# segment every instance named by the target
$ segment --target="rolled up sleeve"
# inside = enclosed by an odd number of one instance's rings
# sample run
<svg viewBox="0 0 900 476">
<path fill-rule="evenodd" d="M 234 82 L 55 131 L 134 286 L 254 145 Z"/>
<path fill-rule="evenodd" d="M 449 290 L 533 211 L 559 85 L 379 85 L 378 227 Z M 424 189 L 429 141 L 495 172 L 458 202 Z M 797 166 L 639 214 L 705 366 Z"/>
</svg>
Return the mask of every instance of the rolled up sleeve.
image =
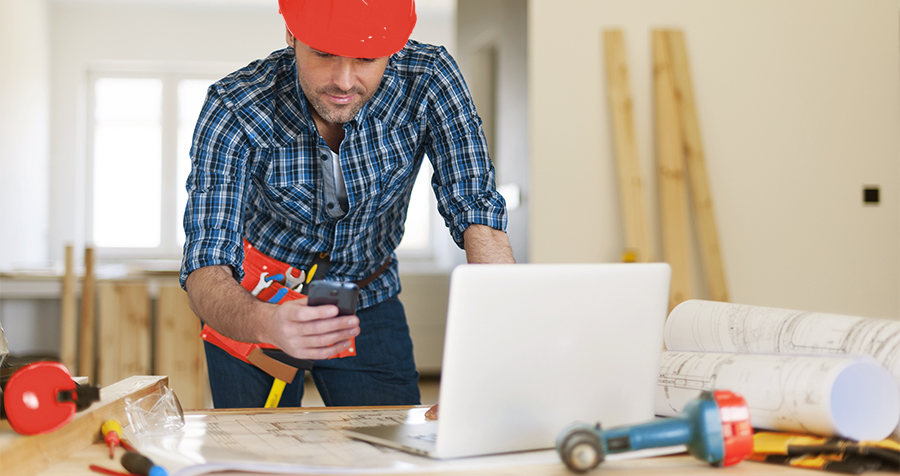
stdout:
<svg viewBox="0 0 900 476">
<path fill-rule="evenodd" d="M 243 210 L 247 186 L 248 153 L 250 149 L 239 122 L 221 100 L 213 87 L 211 87 L 195 130 L 191 150 L 192 169 L 186 184 L 188 196 L 184 218 L 185 242 L 180 280 L 183 287 L 189 274 L 198 268 L 215 265 L 231 265 L 237 279 L 241 279 L 243 216 Z"/>
<path fill-rule="evenodd" d="M 434 169 L 432 184 L 438 204 L 438 209 L 458 246 L 463 248 L 463 233 L 471 224 L 479 224 L 505 231 L 507 220 L 506 204 L 502 196 L 496 191 L 495 174 L 482 128 L 482 123 L 458 67 L 449 55 L 444 52 L 435 63 L 435 70 L 429 96 L 431 114 L 429 120 L 429 136 L 426 150 Z"/>
</svg>

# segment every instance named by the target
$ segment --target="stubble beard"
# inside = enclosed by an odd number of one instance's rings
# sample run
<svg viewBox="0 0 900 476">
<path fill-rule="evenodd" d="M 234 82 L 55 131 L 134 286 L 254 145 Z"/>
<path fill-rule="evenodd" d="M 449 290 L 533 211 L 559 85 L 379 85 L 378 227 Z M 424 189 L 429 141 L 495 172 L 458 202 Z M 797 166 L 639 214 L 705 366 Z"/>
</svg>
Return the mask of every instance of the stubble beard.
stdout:
<svg viewBox="0 0 900 476">
<path fill-rule="evenodd" d="M 301 85 L 309 102 L 317 114 L 324 120 L 330 123 L 341 124 L 348 122 L 353 119 L 372 95 L 362 96 L 363 91 L 357 88 L 352 89 L 349 91 L 344 91 L 332 88 L 324 88 L 314 91 L 315 94 L 308 94 L 311 89 L 301 78 Z M 358 99 L 352 103 L 340 105 L 332 104 L 328 103 L 323 97 L 324 93 L 336 96 L 344 96 L 352 94 L 356 94 L 360 95 Z"/>
</svg>

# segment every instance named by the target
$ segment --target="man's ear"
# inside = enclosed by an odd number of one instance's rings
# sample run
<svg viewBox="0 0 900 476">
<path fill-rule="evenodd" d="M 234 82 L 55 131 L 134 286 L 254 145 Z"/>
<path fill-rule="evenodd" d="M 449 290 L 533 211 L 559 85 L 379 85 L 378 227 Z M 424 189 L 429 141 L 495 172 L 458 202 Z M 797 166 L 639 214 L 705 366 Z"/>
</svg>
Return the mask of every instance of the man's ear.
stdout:
<svg viewBox="0 0 900 476">
<path fill-rule="evenodd" d="M 286 27 L 285 29 L 286 33 L 286 37 L 285 37 L 287 45 L 293 48 L 295 45 L 295 41 L 296 41 L 294 37 L 288 28 Z"/>
</svg>

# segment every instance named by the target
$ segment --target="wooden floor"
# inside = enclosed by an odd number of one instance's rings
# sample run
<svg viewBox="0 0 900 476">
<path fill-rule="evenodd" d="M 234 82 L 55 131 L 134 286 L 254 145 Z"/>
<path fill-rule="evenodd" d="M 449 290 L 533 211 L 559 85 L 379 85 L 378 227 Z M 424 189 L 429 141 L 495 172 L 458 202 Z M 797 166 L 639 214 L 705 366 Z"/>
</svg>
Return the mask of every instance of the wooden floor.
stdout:
<svg viewBox="0 0 900 476">
<path fill-rule="evenodd" d="M 438 402 L 439 388 L 439 376 L 422 376 L 419 383 L 422 405 L 433 405 Z M 308 374 L 305 383 L 304 396 L 302 402 L 303 407 L 314 407 L 325 406 L 314 384 Z"/>
</svg>

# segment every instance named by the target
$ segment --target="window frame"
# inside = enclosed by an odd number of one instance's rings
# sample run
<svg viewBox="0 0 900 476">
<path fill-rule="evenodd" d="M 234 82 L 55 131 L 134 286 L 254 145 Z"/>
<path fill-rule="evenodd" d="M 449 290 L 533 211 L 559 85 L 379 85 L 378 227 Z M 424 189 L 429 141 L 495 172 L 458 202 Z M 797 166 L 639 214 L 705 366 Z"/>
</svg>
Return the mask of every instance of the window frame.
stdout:
<svg viewBox="0 0 900 476">
<path fill-rule="evenodd" d="M 151 68 L 99 68 L 89 70 L 87 86 L 87 114 L 85 140 L 86 144 L 85 203 L 85 243 L 94 243 L 95 141 L 97 121 L 95 115 L 97 81 L 104 78 L 125 79 L 156 79 L 162 82 L 162 90 L 160 124 L 161 128 L 160 205 L 160 245 L 154 248 L 136 247 L 96 247 L 98 258 L 114 260 L 129 259 L 180 259 L 183 251 L 177 239 L 176 218 L 179 212 L 176 208 L 178 182 L 177 177 L 178 150 L 177 146 L 179 121 L 178 86 L 181 80 L 209 80 L 210 85 L 225 75 L 218 72 L 164 70 Z"/>
</svg>

